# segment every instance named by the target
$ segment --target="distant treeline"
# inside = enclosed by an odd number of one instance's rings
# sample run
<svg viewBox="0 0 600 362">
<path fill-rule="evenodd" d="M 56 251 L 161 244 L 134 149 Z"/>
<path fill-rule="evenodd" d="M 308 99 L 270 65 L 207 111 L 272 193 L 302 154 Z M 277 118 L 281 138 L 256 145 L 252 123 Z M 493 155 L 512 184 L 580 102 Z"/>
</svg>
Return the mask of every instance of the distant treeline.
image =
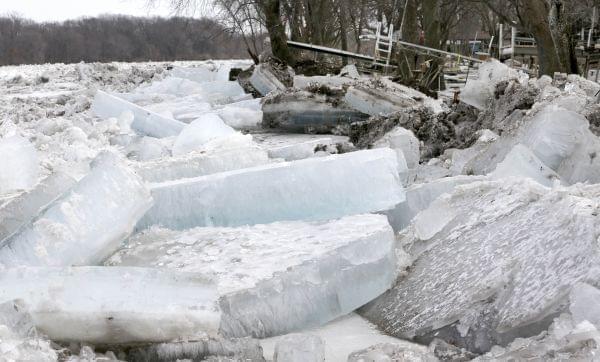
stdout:
<svg viewBox="0 0 600 362">
<path fill-rule="evenodd" d="M 219 23 L 211 19 L 197 19 L 177 17 L 169 18 L 146 18 L 122 16 L 104 16 L 96 18 L 87 18 L 59 23 L 38 23 L 13 16 L 0 17 L 0 65 L 55 63 L 130 61 L 157 61 L 249 58 L 242 37 L 228 33 Z"/>
</svg>

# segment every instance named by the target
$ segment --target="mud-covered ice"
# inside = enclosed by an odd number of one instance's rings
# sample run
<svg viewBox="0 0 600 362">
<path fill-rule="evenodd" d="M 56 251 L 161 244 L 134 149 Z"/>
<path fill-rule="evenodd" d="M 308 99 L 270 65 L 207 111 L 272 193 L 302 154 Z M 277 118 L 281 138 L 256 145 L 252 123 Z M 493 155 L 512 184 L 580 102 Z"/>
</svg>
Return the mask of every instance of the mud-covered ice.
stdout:
<svg viewBox="0 0 600 362">
<path fill-rule="evenodd" d="M 435 336 L 452 341 L 473 351 L 487 351 L 495 344 L 506 344 L 516 337 L 526 337 L 539 333 L 549 325 L 553 316 L 561 311 L 570 290 L 577 282 L 593 277 L 599 261 L 597 244 L 599 192 L 598 186 L 580 186 L 547 188 L 527 179 L 506 179 L 501 182 L 483 181 L 456 187 L 452 193 L 440 197 L 424 212 L 420 213 L 403 233 L 400 242 L 415 261 L 406 276 L 400 278 L 391 290 L 365 307 L 362 312 L 387 332 L 397 336 L 427 340 Z"/>
<path fill-rule="evenodd" d="M 160 228 L 151 228 L 132 237 L 127 246 L 108 260 L 108 265 L 168 268 L 215 276 L 221 297 L 220 302 L 223 313 L 220 332 L 227 337 L 266 337 L 320 325 L 352 311 L 387 290 L 395 278 L 396 268 L 396 254 L 394 250 L 394 235 L 385 217 L 378 215 L 357 215 L 326 222 L 284 222 L 235 228 L 197 228 L 179 232 Z"/>
<path fill-rule="evenodd" d="M 491 60 L 480 65 L 478 71 L 478 76 L 470 79 L 466 84 L 460 95 L 461 101 L 479 109 L 483 110 L 487 107 L 489 102 L 494 96 L 496 85 L 504 81 L 514 80 L 526 77 L 520 74 L 515 70 L 503 64 L 496 60 Z"/>
<path fill-rule="evenodd" d="M 160 269 L 105 267 L 75 267 L 65 268 L 43 267 L 18 267 L 0 272 L 0 303 L 20 298 L 28 310 L 37 329 L 56 341 L 80 341 L 97 344 L 121 344 L 139 342 L 159 342 L 182 338 L 202 337 L 218 330 L 220 317 L 215 286 L 201 275 Z"/>
<path fill-rule="evenodd" d="M 184 229 L 199 226 L 235 226 L 287 220 L 322 220 L 354 214 L 388 210 L 404 200 L 404 190 L 400 182 L 397 157 L 393 150 L 383 148 L 288 162 L 276 163 L 200 177 L 152 184 L 150 189 L 155 203 L 138 224 L 138 230 L 154 225 L 161 225 L 175 229 Z"/>
<path fill-rule="evenodd" d="M 142 180 L 118 159 L 115 155 L 106 153 L 96 159 L 91 172 L 66 193 L 48 206 L 35 220 L 4 241 L 0 249 L 0 264 L 15 266 L 24 265 L 39 266 L 93 265 L 99 263 L 116 250 L 133 229 L 136 223 L 148 209 L 152 202 L 150 194 Z"/>
</svg>

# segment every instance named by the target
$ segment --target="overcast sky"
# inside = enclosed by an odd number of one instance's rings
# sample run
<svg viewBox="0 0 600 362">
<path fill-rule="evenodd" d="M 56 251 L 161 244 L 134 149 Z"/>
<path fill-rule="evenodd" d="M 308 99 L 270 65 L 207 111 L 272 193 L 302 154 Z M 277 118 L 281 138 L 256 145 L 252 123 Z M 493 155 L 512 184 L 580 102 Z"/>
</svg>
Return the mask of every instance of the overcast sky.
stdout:
<svg viewBox="0 0 600 362">
<path fill-rule="evenodd" d="M 0 0 L 0 15 L 15 13 L 24 17 L 38 21 L 60 21 L 69 19 L 73 19 L 85 16 L 89 17 L 104 14 L 124 14 L 138 16 L 169 16 L 171 13 L 167 5 L 167 1 L 163 0 L 155 7 L 148 9 L 146 5 L 146 0 Z"/>
</svg>

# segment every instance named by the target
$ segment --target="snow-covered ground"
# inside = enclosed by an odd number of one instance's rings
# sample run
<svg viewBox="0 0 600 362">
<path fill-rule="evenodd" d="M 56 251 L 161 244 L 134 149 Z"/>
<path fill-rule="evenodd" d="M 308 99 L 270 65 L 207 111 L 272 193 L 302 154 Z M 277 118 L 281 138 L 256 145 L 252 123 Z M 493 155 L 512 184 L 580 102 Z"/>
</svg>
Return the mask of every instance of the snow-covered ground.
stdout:
<svg viewBox="0 0 600 362">
<path fill-rule="evenodd" d="M 461 95 L 475 117 L 464 122 L 461 111 L 386 79 L 362 77 L 350 66 L 342 76 L 279 78 L 266 62 L 248 80 L 267 97 L 254 99 L 238 81 L 229 81 L 230 68 L 249 68 L 248 61 L 197 62 L 82 64 L 0 67 L 0 361 L 111 360 L 394 361 L 481 360 L 595 360 L 600 352 L 600 297 L 598 236 L 600 232 L 600 141 L 596 134 L 598 85 L 573 75 L 560 84 L 549 78 L 529 79 L 496 62 L 486 63 Z"/>
</svg>

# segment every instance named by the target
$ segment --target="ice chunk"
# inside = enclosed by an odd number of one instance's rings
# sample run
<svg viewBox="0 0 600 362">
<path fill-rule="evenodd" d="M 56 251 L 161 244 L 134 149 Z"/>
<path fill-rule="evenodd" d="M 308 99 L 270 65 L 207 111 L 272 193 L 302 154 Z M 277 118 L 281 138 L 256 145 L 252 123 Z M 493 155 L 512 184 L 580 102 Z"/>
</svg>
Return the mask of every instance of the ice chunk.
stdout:
<svg viewBox="0 0 600 362">
<path fill-rule="evenodd" d="M 145 87 L 141 87 L 136 90 L 136 93 L 141 94 L 153 95 L 162 94 L 166 94 L 181 97 L 196 94 L 200 94 L 205 95 L 205 91 L 202 84 L 186 79 L 170 76 L 172 77 L 167 77 L 159 81 L 155 81 L 151 84 Z"/>
<path fill-rule="evenodd" d="M 0 138 L 0 173 L 0 194 L 7 194 L 17 191 L 30 189 L 37 183 L 40 171 L 38 155 L 35 146 L 25 138 L 17 135 Z"/>
<path fill-rule="evenodd" d="M 439 360 L 430 352 L 421 348 L 414 348 L 414 346 L 404 344 L 384 343 L 372 346 L 362 350 L 355 351 L 349 355 L 347 361 L 350 362 L 358 362 L 375 361 L 379 362 L 396 361 L 407 361 L 430 362 L 438 362 Z"/>
<path fill-rule="evenodd" d="M 192 96 L 179 97 L 158 103 L 149 104 L 144 107 L 150 111 L 155 112 L 164 116 L 173 118 L 184 123 L 189 123 L 201 116 L 212 111 L 213 107 L 206 99 L 205 95 L 190 95 Z"/>
<path fill-rule="evenodd" d="M 397 205 L 394 209 L 385 212 L 391 225 L 395 231 L 399 231 L 408 226 L 415 216 L 420 212 L 428 208 L 432 202 L 442 195 L 451 192 L 456 186 L 484 180 L 484 176 L 457 176 L 453 177 L 446 177 L 424 183 L 410 185 L 406 190 L 406 201 Z"/>
<path fill-rule="evenodd" d="M 223 120 L 228 125 L 237 129 L 247 129 L 260 127 L 263 115 L 260 104 L 260 99 L 253 99 L 229 104 L 218 110 L 215 111 Z"/>
<path fill-rule="evenodd" d="M 221 296 L 220 303 L 223 314 L 221 334 L 228 337 L 241 337 L 245 336 L 264 337 L 288 333 L 297 329 L 317 326 L 350 312 L 379 295 L 389 288 L 396 275 L 395 237 L 384 215 L 357 215 L 326 222 L 284 222 L 236 228 L 196 228 L 181 232 L 157 228 L 152 228 L 133 236 L 126 247 L 108 260 L 107 265 L 161 267 L 197 272 L 206 275 L 215 275 Z"/>
<path fill-rule="evenodd" d="M 251 84 L 260 94 L 264 96 L 273 91 L 278 90 L 285 90 L 286 86 L 277 78 L 269 68 L 269 66 L 264 64 L 260 64 L 255 67 L 252 75 L 249 80 Z"/>
<path fill-rule="evenodd" d="M 509 153 L 502 162 L 498 164 L 495 170 L 489 175 L 494 179 L 498 179 L 508 177 L 527 177 L 533 179 L 541 184 L 549 187 L 553 185 L 555 181 L 560 181 L 560 177 L 551 169 L 548 167 L 539 159 L 526 147 L 518 143 Z"/>
<path fill-rule="evenodd" d="M 169 341 L 179 338 L 201 337 L 206 333 L 214 333 L 218 330 L 220 318 L 217 302 L 218 297 L 214 285 L 198 274 L 155 269 L 108 267 L 72 267 L 66 268 L 44 267 L 20 267 L 0 272 L 0 302 L 22 299 L 27 307 L 36 327 L 53 340 L 86 342 L 100 344 L 122 344 L 138 342 L 154 342 Z"/>
<path fill-rule="evenodd" d="M 250 139 L 248 143 L 239 142 L 239 147 L 235 143 L 226 148 L 220 147 L 204 150 L 202 149 L 179 156 L 175 157 L 168 157 L 138 164 L 135 168 L 137 173 L 145 180 L 151 182 L 161 182 L 186 178 L 192 178 L 227 171 L 267 164 L 271 161 L 266 151 L 252 144 L 250 135 L 242 135 L 237 136 L 228 138 L 233 142 L 234 138 Z"/>
<path fill-rule="evenodd" d="M 584 321 L 588 321 L 596 326 L 596 328 L 600 328 L 600 290 L 586 283 L 579 283 L 571 290 L 570 299 L 570 304 L 569 309 L 576 324 Z"/>
<path fill-rule="evenodd" d="M 348 64 L 341 69 L 339 75 L 342 77 L 346 77 L 356 79 L 360 78 L 360 74 L 354 64 Z"/>
<path fill-rule="evenodd" d="M 65 192 L 75 184 L 75 180 L 68 175 L 62 172 L 56 172 L 43 180 L 30 191 L 22 194 L 17 197 L 12 199 L 7 203 L 0 206 L 0 242 L 14 233 L 20 228 L 32 221 L 42 210 L 45 206 L 49 204 Z"/>
<path fill-rule="evenodd" d="M 326 155 L 334 153 L 337 153 L 337 148 L 331 138 L 319 138 L 313 140 L 271 148 L 268 150 L 270 158 L 280 158 L 289 161 L 293 161 L 313 157 L 317 155 Z"/>
<path fill-rule="evenodd" d="M 420 158 L 420 142 L 413 132 L 401 127 L 397 127 L 386 134 L 382 138 L 375 142 L 374 147 L 378 148 L 383 147 L 388 147 L 394 149 L 401 150 L 407 163 L 408 168 L 413 169 L 419 164 Z"/>
<path fill-rule="evenodd" d="M 173 141 L 172 138 L 166 138 L 160 139 L 152 137 L 140 137 L 135 139 L 126 147 L 125 151 L 128 158 L 138 161 L 147 161 L 163 157 L 170 156 L 171 154 L 170 148 Z"/>
<path fill-rule="evenodd" d="M 491 60 L 480 65 L 478 71 L 478 77 L 473 77 L 468 80 L 460 95 L 461 101 L 481 110 L 485 109 L 489 100 L 493 98 L 496 86 L 501 82 L 519 78 L 517 71 L 503 64 L 496 60 Z"/>
<path fill-rule="evenodd" d="M 131 126 L 136 131 L 144 135 L 160 138 L 178 135 L 186 125 L 179 121 L 165 117 L 102 91 L 98 90 L 92 104 L 91 110 L 97 116 L 103 118 L 120 117 L 122 113 L 129 111 L 134 114 L 134 120 Z"/>
<path fill-rule="evenodd" d="M 325 361 L 325 351 L 324 344 L 321 338 L 315 335 L 301 334 L 289 334 L 279 339 L 276 345 L 273 360 L 275 362 L 321 362 Z"/>
<path fill-rule="evenodd" d="M 344 99 L 348 105 L 359 111 L 373 116 L 378 115 L 385 115 L 397 112 L 404 109 L 417 106 L 419 103 L 412 98 L 396 92 L 388 92 L 387 89 L 380 89 L 354 86 L 349 88 L 346 93 Z"/>
<path fill-rule="evenodd" d="M 173 155 L 181 155 L 199 148 L 206 143 L 212 140 L 232 135 L 236 133 L 234 129 L 224 123 L 222 119 L 216 114 L 212 113 L 208 113 L 197 119 L 185 127 L 175 140 L 172 151 Z"/>
<path fill-rule="evenodd" d="M 21 301 L 8 301 L 0 304 L 0 354 L 2 361 L 33 361 L 46 362 L 57 361 L 58 357 L 57 353 L 51 346 L 51 342 L 38 336 L 34 326 L 30 315 L 26 312 L 26 308 Z"/>
<path fill-rule="evenodd" d="M 152 199 L 141 179 L 112 155 L 103 153 L 96 161 L 90 173 L 81 180 L 68 192 L 54 202 L 34 221 L 6 240 L 0 250 L 0 263 L 7 265 L 54 266 L 83 265 L 92 265 L 100 262 L 115 251 L 132 230 L 136 223 L 151 205 Z"/>
<path fill-rule="evenodd" d="M 350 314 L 337 319 L 323 326 L 313 329 L 305 330 L 300 333 L 308 334 L 317 336 L 322 339 L 325 345 L 325 361 L 346 361 L 349 355 L 356 350 L 383 343 L 389 343 L 403 346 L 407 349 L 417 350 L 423 353 L 427 353 L 427 347 L 416 344 L 385 335 L 380 332 L 370 323 L 355 313 Z M 261 340 L 264 354 L 267 359 L 274 355 L 275 346 L 282 336 Z"/>
<path fill-rule="evenodd" d="M 404 191 L 399 179 L 400 172 L 395 151 L 388 149 L 374 149 L 324 157 L 272 164 L 190 179 L 153 184 L 151 190 L 155 203 L 138 225 L 140 229 L 157 224 L 176 229 L 184 229 L 197 226 L 235 226 L 287 220 L 322 220 L 352 214 L 388 210 L 404 200 Z"/>
<path fill-rule="evenodd" d="M 517 337 L 527 337 L 538 333 L 546 328 L 556 314 L 561 311 L 571 288 L 597 268 L 599 260 L 597 245 L 600 218 L 596 210 L 600 194 L 599 185 L 547 188 L 529 179 L 506 179 L 501 182 L 493 181 L 477 182 L 456 187 L 453 193 L 441 196 L 427 210 L 448 210 L 455 216 L 441 225 L 439 219 L 428 219 L 434 232 L 428 232 L 424 240 L 420 239 L 416 224 L 412 224 L 403 232 L 400 242 L 415 260 L 406 276 L 400 278 L 392 289 L 368 305 L 362 312 L 391 335 L 425 341 L 438 337 L 475 352 L 487 351 L 495 344 L 505 344 Z M 423 218 L 423 228 L 427 220 Z"/>
<path fill-rule="evenodd" d="M 547 361 L 596 361 L 600 352 L 600 333 L 595 326 L 586 321 L 576 324 L 569 315 L 564 314 L 554 320 L 553 324 L 549 330 L 531 338 L 518 338 L 505 348 L 496 346 L 488 353 L 473 360 L 477 362 L 492 361 L 522 361 L 526 360 Z"/>
<path fill-rule="evenodd" d="M 247 361 L 257 362 L 264 361 L 262 350 L 257 340 L 247 339 L 249 338 L 239 339 L 205 338 L 197 341 L 164 343 L 132 348 L 127 355 L 127 360 L 134 362 L 162 361 L 166 362 L 177 361 Z"/>
</svg>

